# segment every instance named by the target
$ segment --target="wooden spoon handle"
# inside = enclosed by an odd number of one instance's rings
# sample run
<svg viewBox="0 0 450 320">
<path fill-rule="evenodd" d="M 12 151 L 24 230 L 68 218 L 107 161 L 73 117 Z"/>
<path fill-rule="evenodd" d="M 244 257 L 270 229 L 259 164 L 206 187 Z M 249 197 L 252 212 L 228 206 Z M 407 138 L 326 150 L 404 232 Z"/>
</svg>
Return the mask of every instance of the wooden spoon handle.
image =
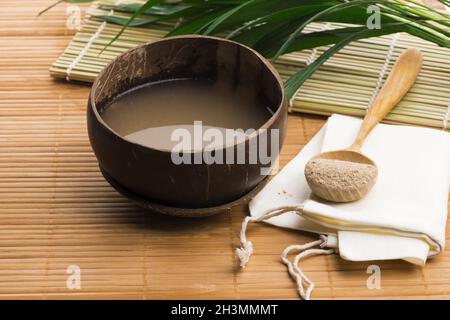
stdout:
<svg viewBox="0 0 450 320">
<path fill-rule="evenodd" d="M 414 83 L 422 67 L 422 53 L 417 49 L 411 48 L 404 51 L 397 61 L 383 86 L 372 105 L 369 109 L 364 119 L 360 130 L 354 144 L 348 149 L 354 151 L 360 151 L 362 145 L 364 141 L 374 127 L 394 108 L 408 91 Z"/>
</svg>

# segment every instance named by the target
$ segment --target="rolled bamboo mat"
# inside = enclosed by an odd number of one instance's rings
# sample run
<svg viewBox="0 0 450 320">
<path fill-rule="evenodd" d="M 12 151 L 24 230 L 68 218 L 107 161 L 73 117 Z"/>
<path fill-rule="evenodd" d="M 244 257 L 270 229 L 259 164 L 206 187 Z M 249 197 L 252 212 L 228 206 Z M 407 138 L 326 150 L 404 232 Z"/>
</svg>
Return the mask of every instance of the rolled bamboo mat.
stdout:
<svg viewBox="0 0 450 320">
<path fill-rule="evenodd" d="M 35 18 L 36 13 L 54 0 L 0 2 L 0 33 L 0 223 L 0 298 L 61 299 L 75 298 L 86 299 L 120 298 L 135 299 L 220 299 L 297 299 L 295 288 L 279 258 L 281 251 L 288 245 L 314 240 L 313 235 L 256 224 L 250 228 L 249 235 L 255 246 L 255 255 L 244 272 L 239 271 L 234 255 L 242 219 L 248 212 L 244 206 L 233 209 L 230 213 L 199 220 L 189 220 L 166 217 L 143 211 L 115 192 L 101 176 L 87 138 L 85 113 L 89 87 L 76 83 L 68 84 L 49 78 L 47 68 L 70 41 L 74 31 L 67 30 L 65 6 L 57 7 L 40 20 Z M 450 299 L 450 253 L 448 248 L 422 269 L 400 261 L 359 263 L 345 261 L 334 255 L 311 258 L 302 262 L 302 268 L 316 284 L 313 299 L 363 299 L 367 298 L 410 299 Z M 287 136 L 281 157 L 281 165 L 286 164 L 306 144 L 325 122 L 321 117 L 290 115 Z M 381 267 L 381 289 L 367 289 L 366 282 L 369 276 L 367 269 L 372 263 Z M 72 290 L 66 287 L 71 265 L 81 269 L 81 288 Z M 30 22 L 22 27 L 21 20 Z"/>
<path fill-rule="evenodd" d="M 300 89 L 293 100 L 290 110 L 321 115 L 328 115 L 338 113 L 355 116 L 363 116 L 385 80 L 395 61 L 405 48 L 416 47 L 424 53 L 424 66 L 416 84 L 398 105 L 386 118 L 386 122 L 403 123 L 441 128 L 448 130 L 450 126 L 450 50 L 438 46 L 407 34 L 397 34 L 358 41 L 347 46 L 322 66 Z M 103 67 L 118 55 L 140 44 L 157 40 L 164 36 L 171 28 L 172 24 L 161 24 L 148 27 L 131 27 L 115 42 L 102 52 L 104 48 L 122 27 L 102 21 L 101 16 L 112 15 L 119 17 L 130 17 L 128 13 L 120 11 L 120 5 L 137 2 L 134 0 L 117 1 L 101 0 L 98 4 L 89 8 L 87 18 L 81 30 L 76 35 L 61 55 L 52 65 L 50 72 L 54 77 L 87 82 L 92 82 Z M 285 80 L 296 71 L 311 62 L 327 48 L 325 47 L 288 54 L 280 58 L 276 67 Z M 326 23 L 316 23 L 307 27 L 306 32 L 337 28 L 343 25 Z"/>
</svg>

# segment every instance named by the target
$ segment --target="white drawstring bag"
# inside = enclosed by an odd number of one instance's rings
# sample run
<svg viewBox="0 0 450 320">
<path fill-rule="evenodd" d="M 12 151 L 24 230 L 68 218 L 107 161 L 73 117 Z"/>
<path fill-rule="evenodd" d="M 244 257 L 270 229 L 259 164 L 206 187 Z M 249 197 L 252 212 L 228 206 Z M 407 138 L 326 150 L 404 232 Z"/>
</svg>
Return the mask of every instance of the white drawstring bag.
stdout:
<svg viewBox="0 0 450 320">
<path fill-rule="evenodd" d="M 289 246 L 282 254 L 281 259 L 287 266 L 290 274 L 296 282 L 300 296 L 308 300 L 315 285 L 304 275 L 299 267 L 299 263 L 302 258 L 312 255 L 338 253 L 344 260 L 359 261 L 402 259 L 418 265 L 424 265 L 428 257 L 436 256 L 444 250 L 447 214 L 448 192 L 450 181 L 450 136 L 447 132 L 425 128 L 381 124 L 376 127 L 366 140 L 362 152 L 377 163 L 379 174 L 376 184 L 366 197 L 356 202 L 338 204 L 320 200 L 312 195 L 304 176 L 304 167 L 310 158 L 321 152 L 343 149 L 351 145 L 361 125 L 361 119 L 338 115 L 332 115 L 326 124 L 302 150 L 299 154 L 284 167 L 249 204 L 250 214 L 243 222 L 241 234 L 241 247 L 236 250 L 242 267 L 246 265 L 253 251 L 252 243 L 246 239 L 245 233 L 248 223 L 263 221 L 276 226 L 312 232 L 320 234 L 320 240 L 302 245 Z M 295 251 L 299 252 L 292 263 L 288 258 L 288 255 Z"/>
</svg>

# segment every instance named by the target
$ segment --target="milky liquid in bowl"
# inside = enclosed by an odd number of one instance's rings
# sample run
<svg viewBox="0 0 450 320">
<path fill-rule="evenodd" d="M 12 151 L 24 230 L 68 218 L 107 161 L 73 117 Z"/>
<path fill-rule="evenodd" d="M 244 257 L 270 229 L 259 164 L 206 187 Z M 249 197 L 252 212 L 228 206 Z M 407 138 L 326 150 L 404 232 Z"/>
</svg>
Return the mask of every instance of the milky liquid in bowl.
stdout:
<svg viewBox="0 0 450 320">
<path fill-rule="evenodd" d="M 150 148 L 162 150 L 171 150 L 179 143 L 180 129 L 190 133 L 193 138 L 201 121 L 203 133 L 209 129 L 219 130 L 224 138 L 228 130 L 233 129 L 235 141 L 239 142 L 245 140 L 247 130 L 260 128 L 272 115 L 269 102 L 253 91 L 240 87 L 236 89 L 229 85 L 191 79 L 177 79 L 147 84 L 134 88 L 120 95 L 105 107 L 101 115 L 104 121 L 115 131 L 120 135 L 130 141 Z M 218 148 L 228 145 L 229 140 L 214 139 L 209 141 L 202 140 L 200 145 L 192 143 L 191 150 L 207 147 Z"/>
</svg>

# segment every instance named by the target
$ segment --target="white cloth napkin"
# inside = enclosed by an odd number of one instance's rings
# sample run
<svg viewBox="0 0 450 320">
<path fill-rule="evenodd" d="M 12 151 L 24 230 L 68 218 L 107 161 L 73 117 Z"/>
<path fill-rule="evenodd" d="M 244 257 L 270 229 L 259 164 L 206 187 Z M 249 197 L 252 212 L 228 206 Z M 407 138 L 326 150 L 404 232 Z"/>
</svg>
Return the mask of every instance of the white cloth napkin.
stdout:
<svg viewBox="0 0 450 320">
<path fill-rule="evenodd" d="M 241 239 L 243 248 L 237 250 L 243 265 L 247 262 L 252 251 L 252 247 L 245 237 L 245 229 L 249 221 L 264 221 L 280 227 L 309 231 L 328 236 L 326 240 L 312 244 L 335 249 L 343 259 L 355 261 L 402 259 L 415 264 L 424 265 L 428 257 L 436 256 L 444 249 L 447 212 L 448 190 L 450 182 L 450 136 L 447 132 L 425 128 L 380 124 L 371 133 L 364 144 L 362 152 L 375 161 L 380 172 L 376 184 L 366 197 L 356 202 L 340 204 L 330 203 L 316 199 L 312 196 L 304 176 L 304 166 L 309 159 L 320 152 L 343 149 L 351 145 L 361 125 L 361 119 L 338 115 L 332 115 L 326 124 L 292 161 L 282 169 L 249 204 L 251 217 L 244 221 Z M 292 275 L 299 283 L 299 291 L 303 298 L 309 298 L 308 294 L 303 293 L 302 282 L 310 285 L 309 294 L 312 290 L 312 282 L 302 274 L 297 265 L 302 256 L 293 265 L 286 260 L 287 254 L 293 250 L 302 250 L 312 246 L 288 248 L 282 257 Z M 315 249 L 304 255 L 330 253 L 325 250 Z"/>
</svg>

